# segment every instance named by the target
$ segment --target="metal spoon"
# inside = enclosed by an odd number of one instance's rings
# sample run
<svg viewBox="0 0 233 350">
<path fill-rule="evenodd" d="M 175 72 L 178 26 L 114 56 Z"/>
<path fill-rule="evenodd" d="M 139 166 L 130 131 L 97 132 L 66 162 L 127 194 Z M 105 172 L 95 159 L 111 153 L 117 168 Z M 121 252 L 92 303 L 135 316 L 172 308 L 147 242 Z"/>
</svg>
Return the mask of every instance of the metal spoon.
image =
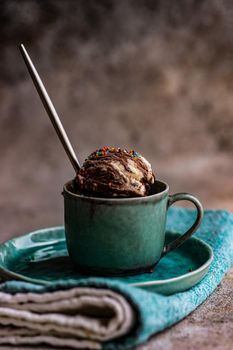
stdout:
<svg viewBox="0 0 233 350">
<path fill-rule="evenodd" d="M 30 57 L 22 43 L 19 48 L 24 60 L 31 77 L 43 104 L 51 121 L 56 132 L 69 158 L 75 171 L 78 172 L 80 168 L 80 164 L 76 156 L 72 146 L 69 140 L 61 122 L 53 104 L 43 84 L 37 71 L 32 62 Z"/>
</svg>

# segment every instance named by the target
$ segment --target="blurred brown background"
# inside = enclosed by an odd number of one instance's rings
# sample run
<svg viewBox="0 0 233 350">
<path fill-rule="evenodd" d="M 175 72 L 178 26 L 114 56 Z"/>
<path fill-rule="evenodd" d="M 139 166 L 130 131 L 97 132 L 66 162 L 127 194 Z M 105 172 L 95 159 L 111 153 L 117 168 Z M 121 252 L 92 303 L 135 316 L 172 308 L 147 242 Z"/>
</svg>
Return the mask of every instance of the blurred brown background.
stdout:
<svg viewBox="0 0 233 350">
<path fill-rule="evenodd" d="M 18 50 L 19 43 L 24 42 L 51 96 L 79 158 L 83 161 L 86 155 L 95 149 L 105 145 L 133 148 L 142 153 L 152 164 L 157 176 L 170 184 L 171 192 L 180 191 L 194 192 L 206 206 L 233 210 L 233 62 L 233 4 L 230 0 L 156 1 L 148 0 L 116 1 L 57 1 L 8 0 L 0 2 L 0 40 L 1 44 L 0 77 L 0 223 L 1 241 L 8 237 L 41 227 L 61 224 L 63 220 L 62 185 L 75 174 L 61 146 L 38 97 Z"/>
</svg>

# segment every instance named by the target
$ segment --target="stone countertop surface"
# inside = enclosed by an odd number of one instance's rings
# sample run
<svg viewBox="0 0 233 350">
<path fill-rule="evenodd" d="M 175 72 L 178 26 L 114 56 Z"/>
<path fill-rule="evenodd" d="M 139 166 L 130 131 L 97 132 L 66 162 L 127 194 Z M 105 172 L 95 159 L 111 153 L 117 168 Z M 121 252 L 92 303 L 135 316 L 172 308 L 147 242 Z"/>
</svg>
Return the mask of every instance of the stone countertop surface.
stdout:
<svg viewBox="0 0 233 350">
<path fill-rule="evenodd" d="M 233 350 L 233 267 L 226 275 L 220 284 L 209 298 L 193 312 L 183 320 L 172 327 L 154 336 L 144 345 L 137 348 L 137 350 L 147 350 L 151 349 L 164 350 L 164 349 L 169 350 L 177 349 L 182 350 L 203 350 L 201 349 L 210 350 L 216 349 L 223 350 Z"/>
</svg>

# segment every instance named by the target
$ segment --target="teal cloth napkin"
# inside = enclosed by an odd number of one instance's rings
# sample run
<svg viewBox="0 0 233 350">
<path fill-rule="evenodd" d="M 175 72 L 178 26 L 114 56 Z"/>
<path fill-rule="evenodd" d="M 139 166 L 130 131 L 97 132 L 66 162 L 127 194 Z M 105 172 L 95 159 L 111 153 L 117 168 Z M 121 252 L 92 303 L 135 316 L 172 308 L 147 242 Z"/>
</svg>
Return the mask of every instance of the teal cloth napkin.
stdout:
<svg viewBox="0 0 233 350">
<path fill-rule="evenodd" d="M 223 278 L 225 273 L 233 264 L 233 214 L 220 210 L 216 211 L 212 210 L 207 210 L 202 223 L 195 235 L 212 246 L 214 253 L 214 258 L 209 271 L 202 281 L 197 285 L 187 291 L 169 296 L 165 296 L 132 287 L 123 283 L 103 278 L 94 278 L 84 279 L 78 282 L 73 280 L 64 283 L 61 281 L 50 286 L 41 286 L 23 282 L 12 281 L 3 283 L 0 287 L 0 291 L 12 293 L 33 291 L 40 293 L 55 290 L 61 288 L 69 288 L 74 285 L 110 288 L 124 295 L 131 303 L 137 312 L 138 320 L 136 327 L 126 336 L 114 341 L 105 343 L 103 349 L 130 349 L 146 341 L 154 334 L 174 324 L 186 316 L 205 300 L 214 290 Z M 172 231 L 183 232 L 194 221 L 196 213 L 192 210 L 177 208 L 169 208 L 167 228 Z"/>
</svg>

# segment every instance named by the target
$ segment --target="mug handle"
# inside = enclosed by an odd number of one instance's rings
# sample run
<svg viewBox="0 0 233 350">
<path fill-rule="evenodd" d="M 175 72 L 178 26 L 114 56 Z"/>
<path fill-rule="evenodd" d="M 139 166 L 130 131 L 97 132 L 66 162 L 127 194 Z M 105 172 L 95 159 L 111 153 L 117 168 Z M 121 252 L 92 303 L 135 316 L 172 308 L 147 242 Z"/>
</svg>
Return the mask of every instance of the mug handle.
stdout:
<svg viewBox="0 0 233 350">
<path fill-rule="evenodd" d="M 198 199 L 194 196 L 190 194 L 186 193 L 177 193 L 173 195 L 169 195 L 169 197 L 167 207 L 168 208 L 174 203 L 181 200 L 186 200 L 192 202 L 195 206 L 197 210 L 197 217 L 193 225 L 182 235 L 170 243 L 164 246 L 161 257 L 162 257 L 171 251 L 177 248 L 185 242 L 188 238 L 192 236 L 192 235 L 196 230 L 199 226 L 202 220 L 204 213 L 204 211 L 202 205 Z"/>
</svg>

